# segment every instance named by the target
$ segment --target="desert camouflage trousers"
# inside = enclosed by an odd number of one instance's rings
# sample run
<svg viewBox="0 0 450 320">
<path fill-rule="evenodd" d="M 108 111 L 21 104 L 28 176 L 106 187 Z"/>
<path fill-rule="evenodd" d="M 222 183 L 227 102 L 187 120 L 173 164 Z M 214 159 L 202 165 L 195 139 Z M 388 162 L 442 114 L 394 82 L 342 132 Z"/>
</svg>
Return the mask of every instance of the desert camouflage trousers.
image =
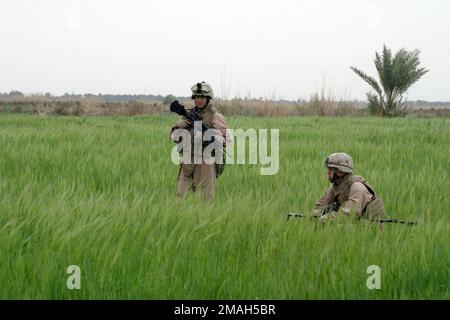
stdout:
<svg viewBox="0 0 450 320">
<path fill-rule="evenodd" d="M 182 197 L 186 196 L 189 192 L 196 192 L 198 191 L 204 194 L 205 197 L 210 200 L 214 197 L 216 181 L 216 167 L 214 163 L 210 164 L 203 163 L 201 164 L 181 164 L 178 181 L 178 185 L 177 196 Z"/>
</svg>

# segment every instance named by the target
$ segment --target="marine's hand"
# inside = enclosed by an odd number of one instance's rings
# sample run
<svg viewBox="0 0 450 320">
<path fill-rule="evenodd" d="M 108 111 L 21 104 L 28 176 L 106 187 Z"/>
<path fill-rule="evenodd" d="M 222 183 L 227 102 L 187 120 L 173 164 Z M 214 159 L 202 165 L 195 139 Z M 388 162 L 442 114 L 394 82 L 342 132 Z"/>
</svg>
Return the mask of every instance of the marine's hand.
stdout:
<svg viewBox="0 0 450 320">
<path fill-rule="evenodd" d="M 320 216 L 318 219 L 319 222 L 325 223 L 328 219 L 330 215 L 331 214 L 326 213 L 326 214 Z"/>
<path fill-rule="evenodd" d="M 181 119 L 183 120 L 180 120 L 175 123 L 175 127 L 184 129 L 189 127 L 191 125 L 191 121 L 190 121 L 186 119 Z"/>
<path fill-rule="evenodd" d="M 321 214 L 322 216 L 323 210 L 321 209 L 315 209 L 312 211 L 311 218 L 318 219 L 316 218 L 320 218 Z"/>
</svg>

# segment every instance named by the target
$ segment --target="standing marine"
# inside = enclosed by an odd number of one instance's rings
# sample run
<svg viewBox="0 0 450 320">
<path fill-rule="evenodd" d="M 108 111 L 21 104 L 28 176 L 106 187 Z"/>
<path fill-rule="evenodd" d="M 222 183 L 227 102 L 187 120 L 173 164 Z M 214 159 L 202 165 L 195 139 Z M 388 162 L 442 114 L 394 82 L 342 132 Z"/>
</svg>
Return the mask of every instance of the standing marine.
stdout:
<svg viewBox="0 0 450 320">
<path fill-rule="evenodd" d="M 198 161 L 181 161 L 178 182 L 177 196 L 183 197 L 190 192 L 200 191 L 205 195 L 207 199 L 212 199 L 214 196 L 217 178 L 222 172 L 224 168 L 224 163 L 206 163 L 205 159 L 201 158 L 199 164 Z M 191 87 L 191 97 L 194 101 L 194 107 L 186 111 L 195 119 L 199 119 L 209 128 L 214 129 L 214 137 L 223 139 L 221 141 L 226 141 L 228 125 L 225 118 L 212 104 L 214 96 L 212 87 L 207 82 L 198 82 Z M 192 121 L 183 116 L 183 119 L 177 121 L 171 131 L 171 140 L 178 143 L 179 139 L 174 133 L 176 129 L 184 129 L 189 130 L 192 142 L 195 141 L 194 135 L 196 135 Z M 204 150 L 207 144 L 203 144 L 200 150 Z M 191 151 L 193 154 L 196 148 L 192 147 Z M 178 100 L 171 103 L 178 104 Z M 192 154 L 191 160 L 193 160 L 194 155 Z"/>
</svg>

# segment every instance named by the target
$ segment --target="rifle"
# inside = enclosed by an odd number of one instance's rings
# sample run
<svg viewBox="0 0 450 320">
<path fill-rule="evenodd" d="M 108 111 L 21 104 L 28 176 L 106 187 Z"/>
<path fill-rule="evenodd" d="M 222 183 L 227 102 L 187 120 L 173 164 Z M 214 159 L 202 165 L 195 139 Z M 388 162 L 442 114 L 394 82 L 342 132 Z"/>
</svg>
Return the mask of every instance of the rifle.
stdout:
<svg viewBox="0 0 450 320">
<path fill-rule="evenodd" d="M 320 216 L 312 216 L 311 218 L 315 219 L 319 219 L 321 215 L 322 216 L 323 216 L 331 211 L 335 211 L 336 212 L 338 211 L 340 207 L 340 203 L 338 197 L 336 196 L 328 207 L 324 208 Z M 306 215 L 302 213 L 289 212 L 291 213 L 287 213 L 287 219 L 288 221 L 290 217 L 298 218 L 299 217 L 306 217 Z"/>
<path fill-rule="evenodd" d="M 178 102 L 178 100 L 174 100 L 170 105 L 170 111 L 171 111 L 181 116 L 183 116 L 187 119 L 191 121 L 191 125 L 187 128 L 189 128 L 197 121 L 201 121 L 202 127 L 202 134 L 204 134 L 207 130 L 212 129 L 202 121 L 202 116 L 198 114 L 191 109 L 190 112 L 186 111 L 185 107 Z M 225 169 L 226 153 L 225 149 L 226 145 L 224 140 L 222 147 L 223 155 L 223 163 L 219 164 L 216 163 L 216 179 L 222 174 Z M 212 136 L 209 141 L 202 141 L 202 146 L 204 147 L 216 141 L 215 136 Z"/>
<path fill-rule="evenodd" d="M 368 221 L 372 222 L 376 222 L 381 224 L 386 223 L 393 223 L 404 224 L 410 226 L 414 226 L 418 224 L 418 222 L 416 221 L 407 221 L 393 218 L 390 218 L 386 219 L 368 219 Z M 336 197 L 329 206 L 323 209 L 321 216 L 323 216 L 331 211 L 335 211 L 336 212 L 338 211 L 340 207 L 340 203 L 337 197 Z M 291 217 L 297 218 L 302 217 L 306 217 L 306 215 L 302 213 L 294 213 L 290 212 L 292 213 L 287 213 L 287 221 Z M 313 216 L 310 218 L 318 219 L 321 217 L 319 216 Z"/>
<path fill-rule="evenodd" d="M 170 105 L 170 111 L 171 111 L 181 116 L 183 116 L 192 122 L 191 126 L 196 121 L 201 121 L 202 123 L 202 129 L 203 133 L 211 128 L 208 127 L 208 126 L 203 123 L 202 118 L 201 116 L 191 110 L 190 109 L 191 112 L 186 111 L 185 107 L 183 105 L 179 104 L 178 100 L 174 100 Z"/>
</svg>

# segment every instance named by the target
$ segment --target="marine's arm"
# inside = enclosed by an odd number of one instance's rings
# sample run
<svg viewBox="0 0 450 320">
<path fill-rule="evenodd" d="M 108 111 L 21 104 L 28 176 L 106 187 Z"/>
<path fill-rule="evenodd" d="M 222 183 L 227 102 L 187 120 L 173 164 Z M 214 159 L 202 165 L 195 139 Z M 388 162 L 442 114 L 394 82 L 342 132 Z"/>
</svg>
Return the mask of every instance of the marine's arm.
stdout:
<svg viewBox="0 0 450 320">
<path fill-rule="evenodd" d="M 335 198 L 336 196 L 334 191 L 332 187 L 330 187 L 320 198 L 315 205 L 312 211 L 312 216 L 315 217 L 320 217 L 325 209 L 328 208 Z"/>
<path fill-rule="evenodd" d="M 372 200 L 373 196 L 365 186 L 360 182 L 354 182 L 351 187 L 349 194 L 348 199 L 343 206 L 343 211 L 346 215 L 350 215 L 350 213 L 354 213 L 356 218 L 361 218 L 364 210 L 368 203 Z"/>
<path fill-rule="evenodd" d="M 191 121 L 183 117 L 183 119 L 177 121 L 173 127 L 171 129 L 169 136 L 171 140 L 178 143 L 179 141 L 178 135 L 175 134 L 175 130 L 180 129 L 184 129 L 188 128 L 191 124 Z"/>
</svg>

